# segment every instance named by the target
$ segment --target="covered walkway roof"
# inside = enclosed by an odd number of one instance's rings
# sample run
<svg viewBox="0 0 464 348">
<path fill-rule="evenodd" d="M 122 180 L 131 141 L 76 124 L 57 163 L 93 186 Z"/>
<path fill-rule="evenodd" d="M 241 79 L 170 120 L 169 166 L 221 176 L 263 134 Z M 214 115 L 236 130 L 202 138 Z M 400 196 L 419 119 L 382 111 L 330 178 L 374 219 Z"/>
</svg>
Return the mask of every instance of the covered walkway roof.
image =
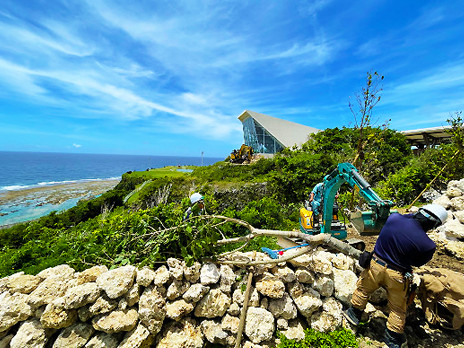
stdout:
<svg viewBox="0 0 464 348">
<path fill-rule="evenodd" d="M 446 131 L 451 129 L 451 126 L 438 126 L 440 127 L 425 128 L 413 130 L 402 131 L 400 132 L 406 136 L 406 138 L 411 145 L 411 146 L 415 146 L 418 148 L 425 148 L 432 147 L 444 142 L 449 142 L 451 138 L 451 134 Z"/>
</svg>

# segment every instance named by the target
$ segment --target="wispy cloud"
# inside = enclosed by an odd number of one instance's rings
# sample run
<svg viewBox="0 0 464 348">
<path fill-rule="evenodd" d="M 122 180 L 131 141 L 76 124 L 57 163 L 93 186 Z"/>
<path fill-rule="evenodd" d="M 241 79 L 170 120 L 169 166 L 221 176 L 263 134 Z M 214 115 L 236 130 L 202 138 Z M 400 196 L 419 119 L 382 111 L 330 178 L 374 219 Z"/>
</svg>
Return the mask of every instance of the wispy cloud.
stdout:
<svg viewBox="0 0 464 348">
<path fill-rule="evenodd" d="M 236 118 L 245 108 L 321 128 L 343 125 L 336 123 L 350 117 L 346 100 L 359 88 L 366 71 L 377 69 L 386 76 L 385 91 L 378 110 L 398 118 L 397 124 L 421 122 L 458 109 L 462 100 L 464 80 L 463 56 L 456 44 L 463 31 L 458 25 L 460 4 L 443 6 L 429 1 L 415 7 L 404 17 L 398 9 L 407 6 L 383 2 L 367 7 L 355 2 L 340 8 L 333 0 L 301 1 L 296 7 L 288 2 L 184 1 L 133 2 L 126 0 L 110 3 L 100 0 L 89 0 L 76 3 L 57 0 L 49 3 L 46 10 L 35 3 L 25 6 L 21 2 L 7 1 L 0 12 L 0 102 L 11 107 L 11 114 L 26 113 L 38 114 L 50 121 L 60 119 L 59 127 L 67 123 L 86 125 L 85 133 L 94 125 L 96 129 L 111 128 L 116 137 L 133 132 L 148 135 L 179 136 L 179 141 L 212 139 L 219 142 L 235 141 L 242 136 L 241 124 Z M 70 131 L 66 146 L 72 142 L 78 145 L 84 140 Z M 86 149 L 101 135 L 94 133 L 85 142 Z M 444 57 L 439 53 L 447 39 L 448 43 Z"/>
</svg>

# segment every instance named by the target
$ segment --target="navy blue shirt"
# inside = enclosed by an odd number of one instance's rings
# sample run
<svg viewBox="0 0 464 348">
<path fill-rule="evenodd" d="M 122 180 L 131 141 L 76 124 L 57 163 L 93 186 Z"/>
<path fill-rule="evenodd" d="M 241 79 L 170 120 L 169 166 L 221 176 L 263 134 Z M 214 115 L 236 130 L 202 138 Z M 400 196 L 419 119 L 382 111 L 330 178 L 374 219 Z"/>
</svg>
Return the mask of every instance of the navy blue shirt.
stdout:
<svg viewBox="0 0 464 348">
<path fill-rule="evenodd" d="M 411 266 L 419 267 L 431 260 L 435 251 L 436 247 L 435 243 L 429 238 L 419 222 L 414 219 L 412 214 L 402 215 L 398 213 L 394 213 L 390 215 L 380 233 L 374 248 L 375 254 L 386 262 L 402 268 L 406 271 L 412 271 Z"/>
</svg>

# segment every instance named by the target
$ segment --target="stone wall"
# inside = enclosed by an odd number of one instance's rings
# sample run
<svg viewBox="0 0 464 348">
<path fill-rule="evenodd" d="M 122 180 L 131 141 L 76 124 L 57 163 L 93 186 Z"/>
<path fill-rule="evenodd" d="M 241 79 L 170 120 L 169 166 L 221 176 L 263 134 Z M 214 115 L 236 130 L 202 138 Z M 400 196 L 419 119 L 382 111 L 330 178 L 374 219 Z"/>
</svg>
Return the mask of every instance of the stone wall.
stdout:
<svg viewBox="0 0 464 348">
<path fill-rule="evenodd" d="M 464 179 L 457 181 L 451 181 L 449 182 L 445 193 L 433 201 L 433 203 L 439 204 L 446 208 L 449 215 L 445 224 L 439 227 L 429 235 L 439 247 L 443 248 L 460 260 L 464 260 Z"/>
<path fill-rule="evenodd" d="M 357 279 L 354 261 L 346 256 L 319 250 L 297 258 L 288 263 L 268 264 L 246 268 L 208 263 L 201 265 L 197 263 L 190 267 L 176 259 L 168 259 L 167 264 L 153 270 L 148 268 L 138 269 L 130 265 L 110 270 L 103 266 L 92 267 L 82 272 L 76 272 L 66 264 L 45 270 L 36 275 L 16 274 L 0 280 L 0 348 L 47 347 L 205 347 L 209 342 L 233 347 L 237 335 L 241 311 L 243 306 L 248 272 L 253 271 L 253 279 L 246 320 L 243 332 L 242 347 L 275 347 L 275 331 L 279 330 L 290 338 L 303 339 L 305 327 L 311 327 L 321 331 L 330 331 L 342 325 L 342 305 L 348 303 Z M 270 260 L 267 255 L 260 253 L 241 253 L 233 255 L 236 260 Z M 374 296 L 380 301 L 383 293 L 379 292 Z"/>
</svg>

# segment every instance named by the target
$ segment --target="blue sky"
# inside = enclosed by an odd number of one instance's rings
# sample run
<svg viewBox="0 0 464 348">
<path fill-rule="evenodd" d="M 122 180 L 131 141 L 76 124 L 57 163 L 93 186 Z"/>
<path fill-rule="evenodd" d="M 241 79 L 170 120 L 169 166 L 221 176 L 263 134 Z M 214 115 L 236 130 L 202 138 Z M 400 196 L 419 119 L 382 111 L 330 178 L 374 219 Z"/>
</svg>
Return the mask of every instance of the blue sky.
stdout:
<svg viewBox="0 0 464 348">
<path fill-rule="evenodd" d="M 444 125 L 451 114 L 464 108 L 464 3 L 460 1 L 337 1 L 325 0 L 303 1 L 225 1 L 126 0 L 110 1 L 88 0 L 3 0 L 0 11 L 0 150 L 200 156 L 202 150 L 207 157 L 224 157 L 243 142 L 242 126 L 237 116 L 247 109 L 321 129 L 353 125 L 354 120 L 348 105 L 365 84 L 366 72 L 375 70 L 385 76 L 381 101 L 374 109 L 374 118 L 380 124 L 391 118 L 390 128 L 404 130 Z"/>
</svg>

